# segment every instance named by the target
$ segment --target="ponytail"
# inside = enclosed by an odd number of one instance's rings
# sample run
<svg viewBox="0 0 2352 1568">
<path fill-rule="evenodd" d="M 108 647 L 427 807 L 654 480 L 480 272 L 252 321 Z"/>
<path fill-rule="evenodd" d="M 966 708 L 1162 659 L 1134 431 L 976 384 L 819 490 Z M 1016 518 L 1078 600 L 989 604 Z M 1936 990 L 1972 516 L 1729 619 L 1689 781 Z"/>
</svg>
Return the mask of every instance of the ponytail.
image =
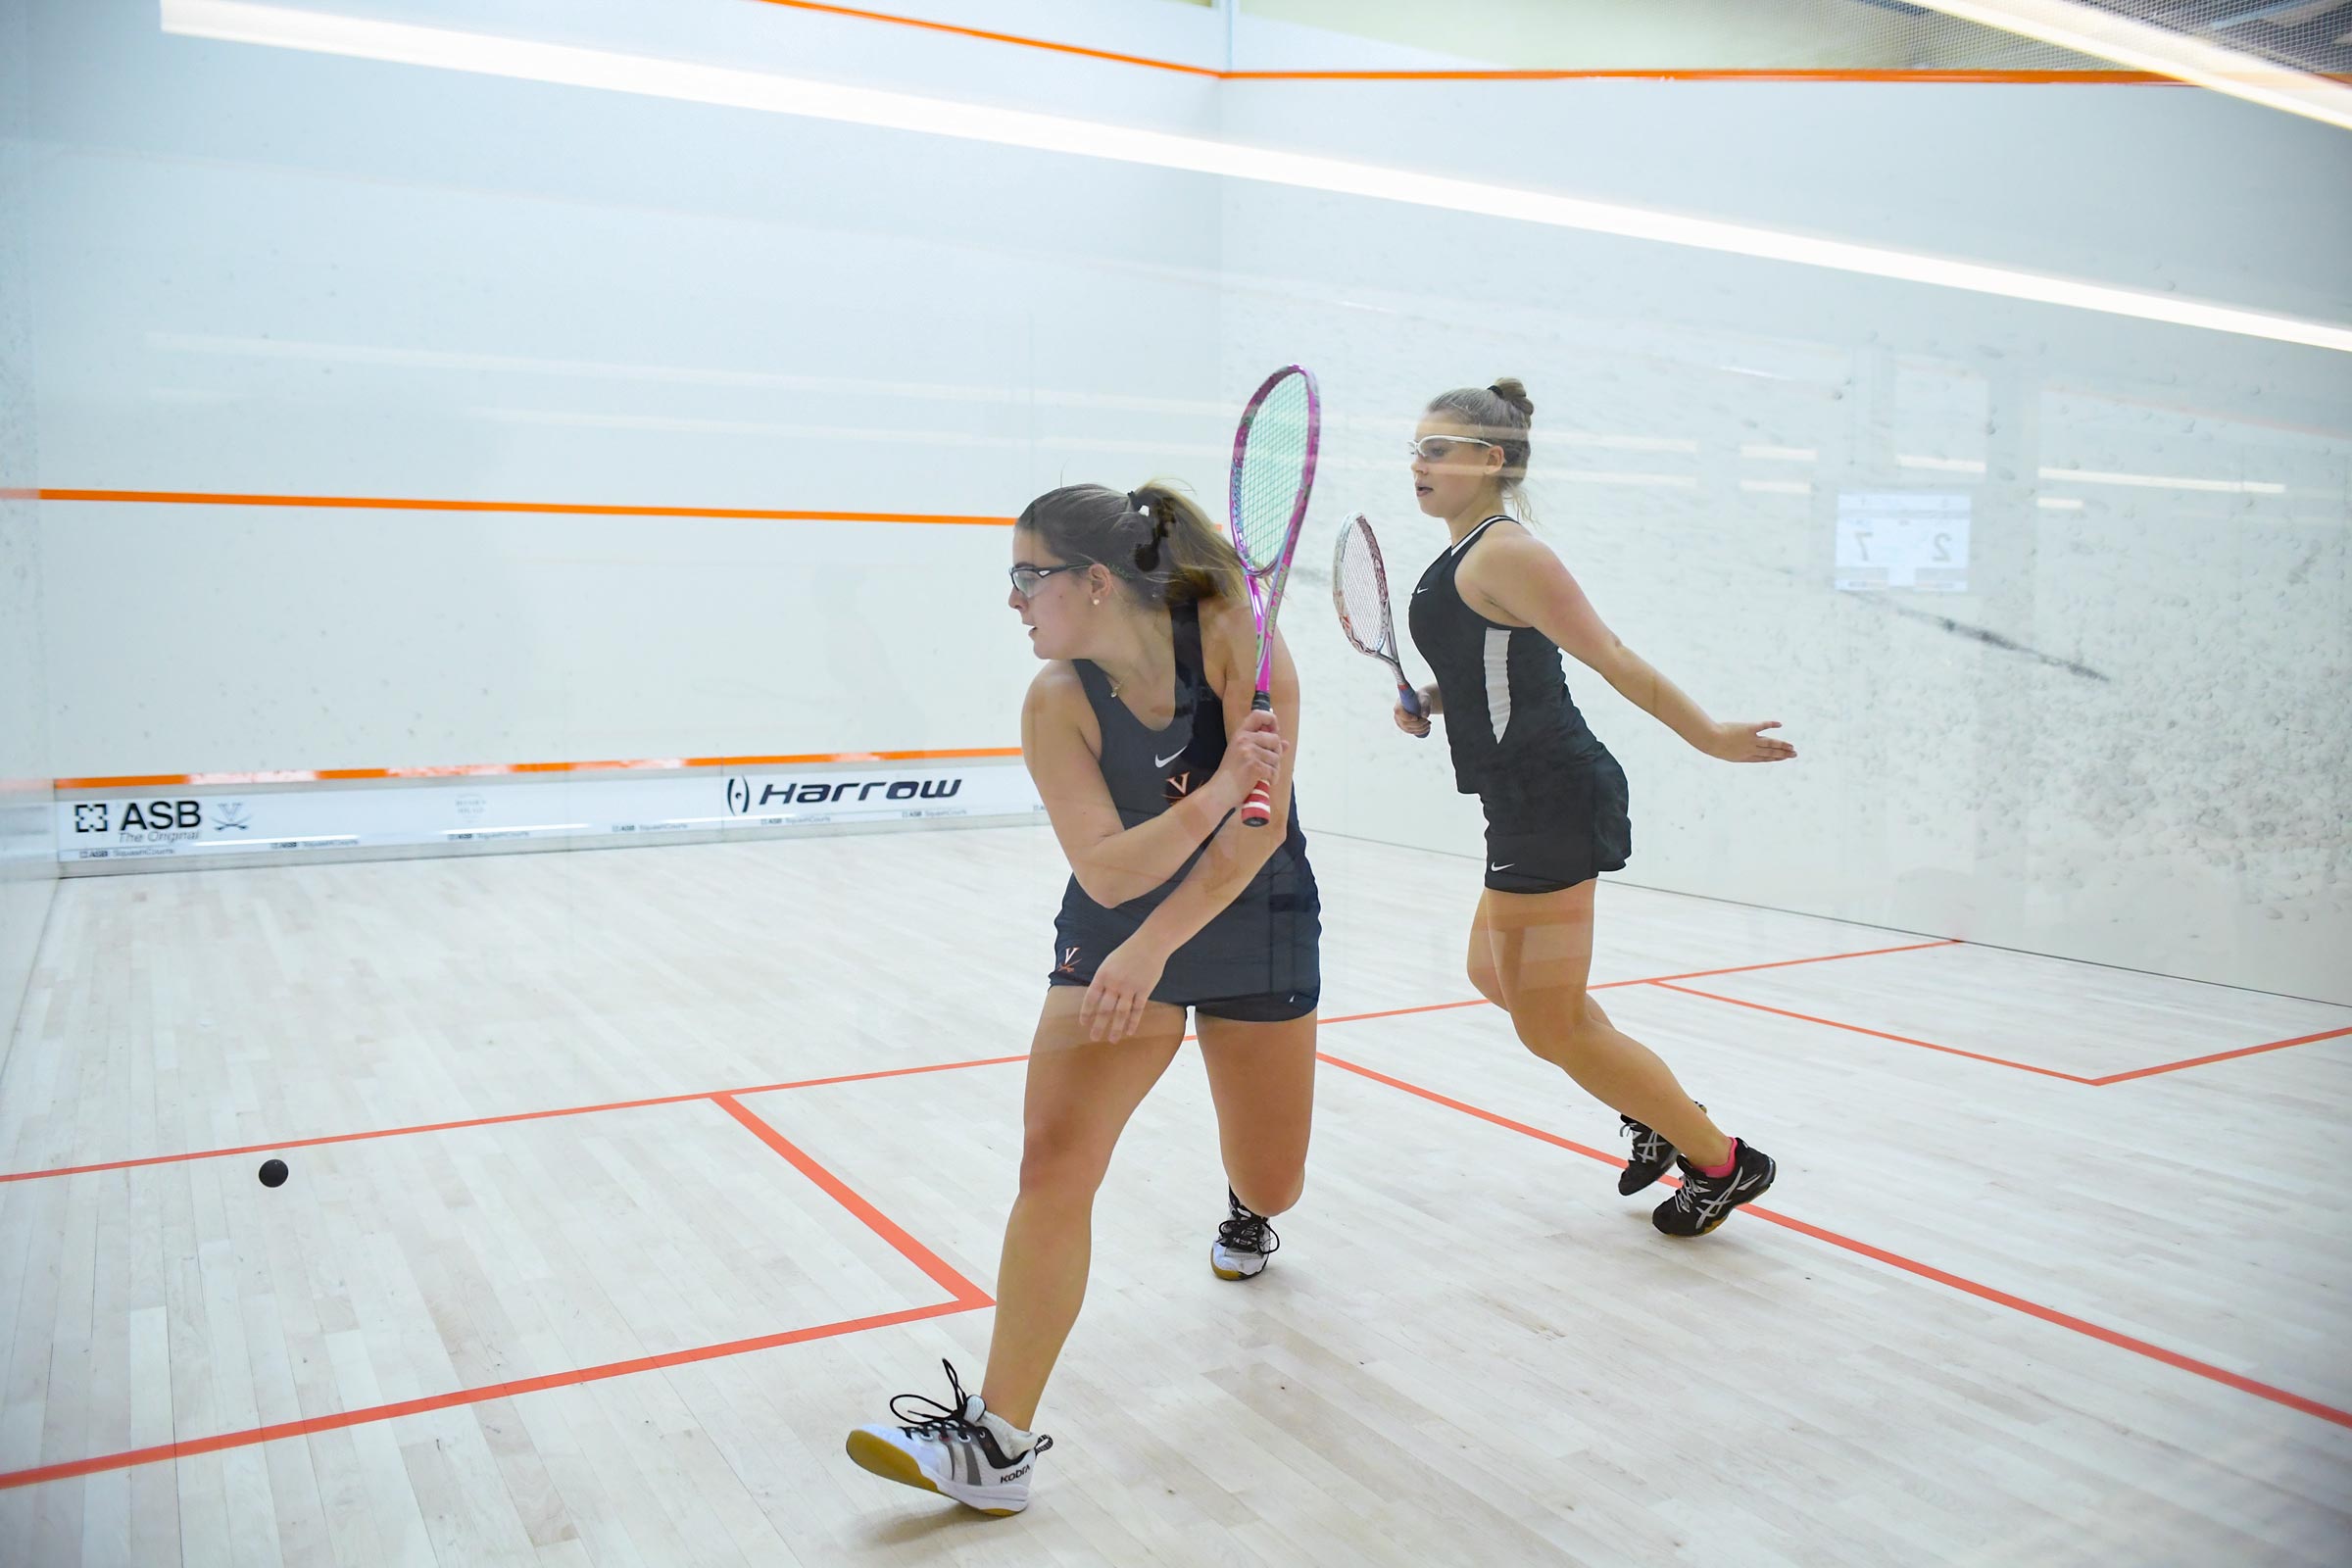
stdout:
<svg viewBox="0 0 2352 1568">
<path fill-rule="evenodd" d="M 1243 570 L 1233 548 L 1191 498 L 1169 481 L 1153 480 L 1123 494 L 1099 485 L 1065 486 L 1038 498 L 1020 515 L 1017 526 L 1035 531 L 1059 558 L 1102 564 L 1143 603 L 1176 605 L 1240 594 Z"/>
</svg>

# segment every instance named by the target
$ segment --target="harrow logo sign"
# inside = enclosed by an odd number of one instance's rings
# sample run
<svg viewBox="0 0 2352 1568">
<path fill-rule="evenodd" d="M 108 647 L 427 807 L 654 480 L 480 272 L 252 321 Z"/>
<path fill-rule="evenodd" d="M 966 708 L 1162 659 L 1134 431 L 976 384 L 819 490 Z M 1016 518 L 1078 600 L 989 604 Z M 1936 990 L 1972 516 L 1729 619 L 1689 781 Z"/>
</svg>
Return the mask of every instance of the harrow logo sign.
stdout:
<svg viewBox="0 0 2352 1568">
<path fill-rule="evenodd" d="M 928 779 L 905 773 L 841 780 L 819 779 L 765 781 L 743 777 L 728 778 L 725 788 L 728 810 L 735 815 L 772 814 L 782 808 L 820 806 L 873 808 L 883 803 L 898 805 L 908 812 L 954 808 L 920 804 L 949 802 L 958 795 L 965 779 L 959 775 Z"/>
</svg>

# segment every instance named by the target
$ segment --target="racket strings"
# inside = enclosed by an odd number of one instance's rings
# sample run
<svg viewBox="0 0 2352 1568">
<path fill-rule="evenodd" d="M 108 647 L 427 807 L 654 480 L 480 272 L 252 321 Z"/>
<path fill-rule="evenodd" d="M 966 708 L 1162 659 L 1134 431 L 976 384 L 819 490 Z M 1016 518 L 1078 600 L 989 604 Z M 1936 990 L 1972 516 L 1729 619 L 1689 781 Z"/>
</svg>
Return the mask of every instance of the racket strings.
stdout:
<svg viewBox="0 0 2352 1568">
<path fill-rule="evenodd" d="M 1363 653 L 1377 654 L 1393 650 L 1395 643 L 1390 607 L 1382 567 L 1359 543 L 1360 536 L 1350 530 L 1340 561 L 1335 580 L 1344 629 L 1351 642 Z"/>
<path fill-rule="evenodd" d="M 1236 543 L 1247 570 L 1255 577 L 1265 574 L 1279 563 L 1305 479 L 1311 441 L 1311 413 L 1305 379 L 1295 375 L 1273 390 L 1255 413 L 1245 440 L 1235 485 Z"/>
</svg>

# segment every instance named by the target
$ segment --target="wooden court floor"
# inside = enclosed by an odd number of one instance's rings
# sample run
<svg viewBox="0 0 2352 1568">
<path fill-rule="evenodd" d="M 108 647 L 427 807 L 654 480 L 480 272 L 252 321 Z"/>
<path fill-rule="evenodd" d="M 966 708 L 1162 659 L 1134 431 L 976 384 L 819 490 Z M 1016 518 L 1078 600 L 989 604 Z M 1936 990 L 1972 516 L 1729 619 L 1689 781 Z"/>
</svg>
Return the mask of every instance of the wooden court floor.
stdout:
<svg viewBox="0 0 2352 1568">
<path fill-rule="evenodd" d="M 1617 1119 L 1519 1047 L 1459 965 L 1479 872 L 1468 859 L 1325 837 L 1312 846 L 1327 904 L 1322 1076 L 1307 1191 L 1264 1278 L 1229 1286 L 1205 1266 L 1223 1190 L 1199 1062 L 1183 1055 L 1134 1122 L 1098 1207 L 1093 1291 L 1038 1422 L 1057 1440 L 1027 1514 L 992 1521 L 869 1477 L 842 1458 L 841 1436 L 902 1392 L 943 1395 L 942 1356 L 979 1380 L 1001 1227 L 1017 1176 L 1021 1078 L 1062 871 L 1050 832 L 1023 828 L 74 880 L 61 885 L 0 1096 L 0 1564 L 2341 1564 L 2352 1559 L 2352 1234 L 2336 1175 L 2352 1098 L 2352 1010 L 1614 885 L 1603 890 L 1595 979 L 1618 1025 L 1659 1050 L 1722 1122 L 1779 1158 L 1775 1193 L 1702 1242 L 1666 1242 L 1614 1187 Z M 275 1191 L 254 1178 L 272 1153 L 294 1173 Z"/>
</svg>

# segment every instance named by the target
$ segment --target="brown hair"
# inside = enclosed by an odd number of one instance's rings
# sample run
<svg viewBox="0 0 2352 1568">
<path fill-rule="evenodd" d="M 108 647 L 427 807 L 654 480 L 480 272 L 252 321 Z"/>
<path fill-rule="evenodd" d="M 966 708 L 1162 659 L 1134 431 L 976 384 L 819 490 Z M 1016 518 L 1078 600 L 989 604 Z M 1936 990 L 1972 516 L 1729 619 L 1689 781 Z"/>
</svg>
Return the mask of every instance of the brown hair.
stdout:
<svg viewBox="0 0 2352 1568">
<path fill-rule="evenodd" d="M 1485 388 L 1455 388 L 1430 400 L 1426 413 L 1449 415 L 1468 427 L 1471 435 L 1494 443 L 1503 453 L 1503 465 L 1499 476 L 1500 493 L 1524 518 L 1529 513 L 1524 491 L 1531 449 L 1529 431 L 1535 410 L 1523 383 L 1515 377 L 1502 377 Z"/>
<path fill-rule="evenodd" d="M 1191 499 L 1169 481 L 1153 480 L 1125 494 L 1100 485 L 1062 486 L 1036 499 L 1021 513 L 1015 526 L 1035 532 L 1062 561 L 1102 564 L 1143 603 L 1171 606 L 1240 593 L 1243 568 L 1232 547 Z"/>
</svg>

